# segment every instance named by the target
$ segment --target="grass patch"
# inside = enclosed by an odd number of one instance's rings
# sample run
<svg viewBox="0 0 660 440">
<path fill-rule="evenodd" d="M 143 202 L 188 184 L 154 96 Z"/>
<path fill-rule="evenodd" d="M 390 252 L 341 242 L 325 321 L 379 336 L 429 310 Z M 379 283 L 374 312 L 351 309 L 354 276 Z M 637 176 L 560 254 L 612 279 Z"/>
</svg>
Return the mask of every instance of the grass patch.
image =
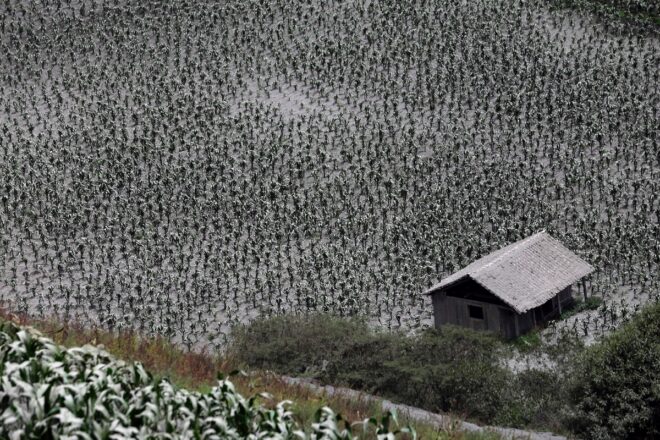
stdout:
<svg viewBox="0 0 660 440">
<path fill-rule="evenodd" d="M 572 307 L 562 312 L 559 319 L 564 320 L 569 318 L 581 312 L 589 310 L 595 310 L 599 308 L 603 303 L 602 298 L 596 296 L 592 296 L 584 300 L 580 298 L 576 299 Z"/>
<path fill-rule="evenodd" d="M 217 373 L 222 372 L 227 373 L 232 371 L 232 364 L 228 359 L 211 356 L 207 353 L 188 352 L 180 349 L 163 337 L 153 337 L 145 338 L 134 332 L 113 332 L 91 328 L 87 328 L 77 323 L 63 323 L 50 319 L 33 319 L 26 315 L 9 314 L 4 311 L 0 310 L 0 319 L 10 320 L 20 325 L 28 325 L 37 329 L 57 343 L 66 347 L 82 346 L 87 344 L 101 346 L 115 357 L 129 361 L 139 361 L 157 377 L 167 377 L 170 381 L 178 386 L 192 390 L 201 391 L 207 390 L 216 383 Z"/>
<path fill-rule="evenodd" d="M 513 346 L 523 353 L 528 353 L 534 351 L 538 349 L 542 346 L 542 339 L 538 329 L 536 329 L 526 334 L 521 336 L 520 336 L 512 341 L 511 344 Z"/>
</svg>

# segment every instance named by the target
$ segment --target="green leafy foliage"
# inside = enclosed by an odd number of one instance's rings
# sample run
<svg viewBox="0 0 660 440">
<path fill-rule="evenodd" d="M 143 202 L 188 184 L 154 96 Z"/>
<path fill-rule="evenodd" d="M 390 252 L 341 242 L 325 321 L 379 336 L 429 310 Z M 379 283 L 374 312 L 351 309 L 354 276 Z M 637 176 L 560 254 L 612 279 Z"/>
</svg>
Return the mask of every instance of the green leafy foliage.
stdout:
<svg viewBox="0 0 660 440">
<path fill-rule="evenodd" d="M 5 321 L 0 326 L 0 437 L 12 440 L 64 438 L 97 439 L 159 438 L 164 439 L 186 438 L 207 439 L 291 439 L 296 438 L 352 440 L 355 426 L 373 425 L 378 439 L 390 439 L 403 433 L 415 439 L 415 432 L 410 427 L 396 429 L 396 415 L 387 412 L 382 419 L 368 419 L 340 429 L 341 417 L 325 406 L 319 410 L 311 432 L 308 436 L 296 423 L 286 401 L 280 402 L 271 409 L 261 406 L 255 397 L 245 398 L 237 393 L 229 380 L 222 380 L 206 394 L 176 388 L 165 379 L 156 379 L 138 363 L 129 364 L 113 358 L 102 350 L 90 346 L 68 349 L 57 346 L 49 339 Z"/>
<path fill-rule="evenodd" d="M 512 341 L 512 345 L 522 352 L 530 352 L 535 350 L 539 348 L 542 344 L 542 339 L 540 334 L 538 330 L 534 330 L 529 333 L 520 336 Z"/>
<path fill-rule="evenodd" d="M 497 364 L 498 352 L 501 348 L 499 341 L 492 336 L 460 328 L 448 327 L 442 331 L 428 330 L 414 337 L 373 333 L 354 341 L 346 340 L 346 346 L 329 365 L 325 379 L 368 390 L 380 395 L 396 398 L 406 403 L 436 411 L 449 411 L 463 414 L 479 420 L 491 420 L 499 408 L 506 400 L 506 385 L 510 377 L 507 371 Z"/>
<path fill-rule="evenodd" d="M 257 320 L 247 325 L 236 326 L 232 332 L 232 352 L 247 364 L 255 367 L 293 374 L 318 377 L 327 364 L 338 355 L 348 341 L 356 340 L 370 333 L 366 323 L 358 319 L 339 319 L 326 314 L 315 314 L 307 316 L 286 315 Z"/>
<path fill-rule="evenodd" d="M 499 339 L 491 335 L 449 325 L 440 330 L 426 330 L 413 337 L 398 333 L 373 331 L 361 321 L 341 319 L 326 315 L 313 315 L 305 317 L 278 317 L 256 322 L 239 328 L 233 340 L 232 351 L 240 361 L 253 368 L 270 369 L 286 374 L 297 374 L 303 371 L 314 371 L 313 376 L 325 382 L 345 385 L 433 411 L 454 412 L 477 420 L 522 426 L 543 424 L 549 419 L 553 419 L 557 405 L 549 390 L 535 388 L 529 372 L 522 376 L 516 376 L 500 365 L 501 354 L 505 347 Z M 554 391 L 559 383 L 554 374 L 537 372 L 538 377 Z"/>
<path fill-rule="evenodd" d="M 568 309 L 562 312 L 560 319 L 564 320 L 586 310 L 596 310 L 603 305 L 603 299 L 597 296 L 589 296 L 585 301 L 581 298 L 576 298 L 574 304 Z"/>
<path fill-rule="evenodd" d="M 578 359 L 572 379 L 570 391 L 571 400 L 576 410 L 573 422 L 576 429 L 585 439 L 652 439 L 660 437 L 660 303 L 645 309 L 631 321 L 602 342 L 591 347 Z"/>
<path fill-rule="evenodd" d="M 563 376 L 556 371 L 550 371 L 535 369 L 529 369 L 517 373 L 508 388 L 510 396 L 506 406 L 501 407 L 492 423 L 510 426 L 532 426 L 555 432 L 567 431 L 569 427 L 565 425 L 566 393 Z"/>
</svg>

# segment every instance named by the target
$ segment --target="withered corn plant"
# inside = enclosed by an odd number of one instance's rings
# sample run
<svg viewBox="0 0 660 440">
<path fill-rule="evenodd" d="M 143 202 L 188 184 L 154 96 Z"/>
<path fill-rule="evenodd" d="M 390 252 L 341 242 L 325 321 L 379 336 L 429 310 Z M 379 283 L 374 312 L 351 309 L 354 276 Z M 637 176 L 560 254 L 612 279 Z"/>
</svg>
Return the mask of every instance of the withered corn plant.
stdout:
<svg viewBox="0 0 660 440">
<path fill-rule="evenodd" d="M 477 257 L 544 228 L 598 268 L 587 285 L 588 293 L 602 297 L 604 306 L 550 327 L 549 333 L 596 336 L 621 325 L 643 304 L 658 300 L 660 251 L 660 131 L 660 42 L 657 31 L 638 32 L 635 27 L 608 27 L 582 10 L 554 9 L 548 0 L 474 0 L 467 2 L 401 0 L 311 1 L 296 0 L 151 2 L 124 0 L 111 2 L 58 0 L 46 2 L 11 0 L 0 4 L 0 300 L 14 311 L 81 321 L 106 328 L 162 335 L 190 348 L 223 349 L 233 325 L 273 314 L 327 312 L 343 316 L 360 315 L 385 328 L 412 330 L 431 325 L 432 304 L 420 292 Z"/>
</svg>

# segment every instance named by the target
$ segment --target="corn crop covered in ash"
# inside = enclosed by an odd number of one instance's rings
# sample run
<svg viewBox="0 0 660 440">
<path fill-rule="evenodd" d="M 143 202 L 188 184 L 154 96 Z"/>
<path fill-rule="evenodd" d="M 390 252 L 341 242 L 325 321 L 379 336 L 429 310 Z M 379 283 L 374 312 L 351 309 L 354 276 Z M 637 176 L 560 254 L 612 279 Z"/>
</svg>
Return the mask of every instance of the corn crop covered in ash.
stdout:
<svg viewBox="0 0 660 440">
<path fill-rule="evenodd" d="M 659 32 L 606 27 L 585 13 L 568 9 L 552 10 L 544 0 L 413 1 L 409 0 L 117 1 L 35 2 L 8 0 L 0 6 L 0 297 L 16 311 L 165 335 L 187 346 L 224 347 L 230 326 L 266 315 L 326 311 L 340 315 L 363 315 L 384 328 L 416 329 L 431 324 L 431 303 L 420 293 L 446 274 L 493 250 L 544 228 L 598 268 L 587 287 L 605 300 L 599 309 L 550 327 L 592 337 L 620 325 L 643 303 L 658 300 L 660 251 Z"/>
</svg>

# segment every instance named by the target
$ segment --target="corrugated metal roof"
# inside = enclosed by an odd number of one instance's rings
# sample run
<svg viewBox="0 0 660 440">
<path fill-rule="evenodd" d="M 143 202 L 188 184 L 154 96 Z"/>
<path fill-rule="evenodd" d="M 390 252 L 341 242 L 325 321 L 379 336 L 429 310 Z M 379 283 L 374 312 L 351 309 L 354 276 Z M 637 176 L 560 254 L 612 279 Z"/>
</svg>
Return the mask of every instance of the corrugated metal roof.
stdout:
<svg viewBox="0 0 660 440">
<path fill-rule="evenodd" d="M 594 271 L 593 267 L 573 253 L 544 231 L 542 231 L 525 239 L 509 245 L 477 260 L 428 289 L 424 294 L 430 294 L 462 279 L 468 277 L 474 280 L 513 308 L 519 313 L 523 313 L 544 303 L 566 287 Z"/>
</svg>

